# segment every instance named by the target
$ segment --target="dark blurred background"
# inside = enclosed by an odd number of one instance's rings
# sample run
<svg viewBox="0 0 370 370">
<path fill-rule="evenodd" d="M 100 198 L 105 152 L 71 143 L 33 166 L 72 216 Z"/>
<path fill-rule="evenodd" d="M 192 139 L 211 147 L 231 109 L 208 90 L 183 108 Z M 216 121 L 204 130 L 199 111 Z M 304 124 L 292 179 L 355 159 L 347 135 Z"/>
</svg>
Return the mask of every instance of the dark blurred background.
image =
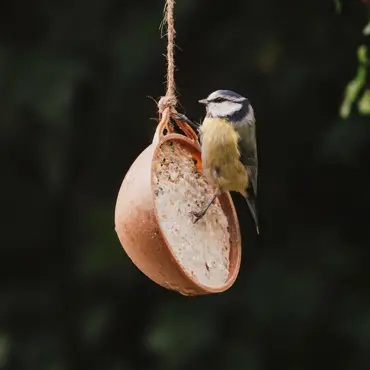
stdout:
<svg viewBox="0 0 370 370">
<path fill-rule="evenodd" d="M 182 110 L 193 120 L 201 120 L 205 112 L 197 101 L 217 89 L 232 89 L 250 98 L 256 112 L 260 163 L 259 194 L 261 236 L 257 238 L 246 204 L 239 195 L 234 195 L 243 237 L 243 258 L 240 274 L 233 288 L 222 294 L 191 299 L 156 286 L 133 265 L 121 247 L 114 230 L 114 206 L 120 184 L 131 163 L 151 141 L 156 126 L 157 106 L 148 96 L 158 98 L 165 93 L 165 38 L 159 37 L 164 1 L 82 0 L 2 1 L 0 15 L 0 108 L 1 179 L 0 306 L 0 369 L 51 370 L 208 370 L 312 370 L 363 370 L 370 368 L 370 231 L 369 206 L 370 117 L 360 113 L 355 104 L 347 120 L 338 115 L 348 82 L 354 78 L 358 67 L 357 48 L 369 40 L 363 33 L 369 10 L 365 0 L 337 1 L 250 0 L 246 1 L 178 0 L 175 8 L 177 33 L 176 78 Z"/>
</svg>

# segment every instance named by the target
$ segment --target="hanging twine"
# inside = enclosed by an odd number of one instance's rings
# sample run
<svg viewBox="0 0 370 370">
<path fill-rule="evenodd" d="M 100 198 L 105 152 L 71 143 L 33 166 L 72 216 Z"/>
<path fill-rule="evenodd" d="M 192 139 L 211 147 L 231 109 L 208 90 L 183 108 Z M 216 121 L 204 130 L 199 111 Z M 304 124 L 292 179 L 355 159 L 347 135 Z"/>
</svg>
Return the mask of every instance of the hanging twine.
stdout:
<svg viewBox="0 0 370 370">
<path fill-rule="evenodd" d="M 163 25 L 167 24 L 167 37 L 168 41 L 167 48 L 167 71 L 166 80 L 167 86 L 166 95 L 161 98 L 158 103 L 158 107 L 160 114 L 167 108 L 174 111 L 177 103 L 177 99 L 175 93 L 175 83 L 174 74 L 175 70 L 174 55 L 174 49 L 175 45 L 174 41 L 175 37 L 174 18 L 174 6 L 175 0 L 166 0 L 164 12 L 164 16 Z"/>
</svg>

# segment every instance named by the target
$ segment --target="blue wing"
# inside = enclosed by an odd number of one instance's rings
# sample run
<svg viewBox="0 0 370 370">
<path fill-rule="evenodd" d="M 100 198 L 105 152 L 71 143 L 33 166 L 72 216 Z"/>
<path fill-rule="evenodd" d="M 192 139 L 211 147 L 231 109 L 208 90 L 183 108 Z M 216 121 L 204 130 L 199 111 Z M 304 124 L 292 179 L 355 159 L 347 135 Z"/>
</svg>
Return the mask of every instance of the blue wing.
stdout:
<svg viewBox="0 0 370 370">
<path fill-rule="evenodd" d="M 258 158 L 256 136 L 256 129 L 254 121 L 249 122 L 241 125 L 234 128 L 239 133 L 240 139 L 238 143 L 240 155 L 240 160 L 244 165 L 248 173 L 249 180 L 248 184 L 248 188 L 246 190 L 246 199 L 250 210 L 254 219 L 257 228 L 257 232 L 259 232 L 258 227 L 258 219 L 256 207 L 257 192 L 258 172 Z"/>
</svg>

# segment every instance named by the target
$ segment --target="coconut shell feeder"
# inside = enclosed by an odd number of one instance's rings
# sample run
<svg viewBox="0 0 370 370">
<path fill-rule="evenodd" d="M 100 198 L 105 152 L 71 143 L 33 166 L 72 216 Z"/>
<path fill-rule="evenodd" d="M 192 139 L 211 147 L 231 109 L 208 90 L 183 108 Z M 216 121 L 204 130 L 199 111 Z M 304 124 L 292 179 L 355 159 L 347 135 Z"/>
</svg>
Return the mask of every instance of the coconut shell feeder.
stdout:
<svg viewBox="0 0 370 370">
<path fill-rule="evenodd" d="M 192 296 L 224 292 L 232 286 L 238 276 L 241 259 L 241 241 L 239 225 L 234 205 L 229 193 L 224 193 L 218 197 L 205 216 L 198 223 L 193 223 L 191 212 L 200 210 L 210 199 L 213 189 L 202 175 L 201 158 L 201 149 L 196 132 L 175 112 L 176 99 L 174 95 L 173 67 L 173 1 L 167 1 L 167 15 L 169 45 L 167 50 L 168 68 L 167 95 L 160 103 L 160 121 L 155 132 L 152 143 L 139 155 L 125 175 L 118 194 L 115 211 L 115 229 L 121 244 L 130 259 L 148 278 L 165 288 L 176 291 L 184 295 Z"/>
</svg>

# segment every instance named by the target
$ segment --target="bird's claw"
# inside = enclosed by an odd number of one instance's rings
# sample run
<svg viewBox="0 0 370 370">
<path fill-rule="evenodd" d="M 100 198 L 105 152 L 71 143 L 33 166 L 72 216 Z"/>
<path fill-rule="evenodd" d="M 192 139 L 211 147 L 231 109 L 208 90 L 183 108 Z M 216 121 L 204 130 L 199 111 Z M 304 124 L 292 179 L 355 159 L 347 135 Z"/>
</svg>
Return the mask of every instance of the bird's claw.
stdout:
<svg viewBox="0 0 370 370">
<path fill-rule="evenodd" d="M 190 215 L 193 216 L 193 224 L 195 224 L 203 217 L 203 213 L 201 212 L 192 212 L 194 211 L 190 212 Z"/>
</svg>

